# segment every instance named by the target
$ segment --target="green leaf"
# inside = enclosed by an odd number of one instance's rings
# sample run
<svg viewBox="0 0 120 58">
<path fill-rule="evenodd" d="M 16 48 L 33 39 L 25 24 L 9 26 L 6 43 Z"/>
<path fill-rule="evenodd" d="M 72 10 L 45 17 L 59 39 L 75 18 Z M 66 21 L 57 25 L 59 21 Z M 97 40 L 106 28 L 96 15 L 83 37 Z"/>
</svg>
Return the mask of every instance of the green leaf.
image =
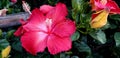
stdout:
<svg viewBox="0 0 120 58">
<path fill-rule="evenodd" d="M 50 58 L 51 55 L 47 52 L 45 51 L 41 53 L 36 54 L 38 55 L 33 58 Z M 29 58 L 31 58 L 30 56 Z M 30 53 L 30 55 L 31 55 L 31 54 Z M 53 58 L 54 58 L 54 57 L 53 56 Z"/>
<path fill-rule="evenodd" d="M 54 55 L 54 58 L 60 58 L 60 54 L 56 55 Z"/>
<path fill-rule="evenodd" d="M 73 45 L 74 43 L 75 47 L 78 51 L 79 52 L 85 52 L 87 55 L 88 58 L 91 54 L 91 49 L 90 48 L 86 43 L 82 42 L 74 42 Z"/>
<path fill-rule="evenodd" d="M 72 51 L 67 51 L 69 52 L 66 52 L 64 53 L 69 55 L 72 54 Z"/>
<path fill-rule="evenodd" d="M 65 58 L 66 54 L 65 56 L 65 53 L 60 53 L 60 58 Z"/>
<path fill-rule="evenodd" d="M 88 45 L 83 42 L 81 42 L 80 41 L 79 45 L 78 49 L 79 47 L 79 52 L 88 52 L 86 53 L 91 54 L 91 51 Z"/>
<path fill-rule="evenodd" d="M 0 28 L 0 39 L 2 39 L 2 30 Z"/>
<path fill-rule="evenodd" d="M 11 30 L 7 32 L 7 38 L 8 38 L 12 37 L 14 32 L 15 32 L 15 30 Z"/>
<path fill-rule="evenodd" d="M 117 47 L 120 46 L 120 32 L 116 32 L 114 35 L 114 37 L 116 44 Z"/>
<path fill-rule="evenodd" d="M 48 3 L 52 5 L 56 5 L 54 4 L 56 3 L 60 0 L 48 0 Z"/>
<path fill-rule="evenodd" d="M 116 29 L 118 26 L 115 24 L 110 24 L 110 29 Z"/>
<path fill-rule="evenodd" d="M 35 58 L 35 56 L 31 55 L 27 55 L 27 58 Z"/>
<path fill-rule="evenodd" d="M 72 0 L 72 9 L 73 7 L 72 12 L 72 16 L 76 23 L 79 23 L 80 21 L 80 13 L 85 12 L 83 10 L 84 0 Z"/>
<path fill-rule="evenodd" d="M 103 27 L 100 29 L 105 30 L 109 28 L 110 28 L 110 23 L 108 21 L 107 24 Z"/>
<path fill-rule="evenodd" d="M 120 47 L 115 47 L 114 50 L 114 54 L 115 54 L 120 57 Z"/>
<path fill-rule="evenodd" d="M 70 55 L 69 55 L 65 53 L 60 53 L 60 57 L 56 57 L 59 58 L 70 58 Z"/>
<path fill-rule="evenodd" d="M 110 18 L 116 20 L 120 21 L 120 15 L 116 14 L 117 15 L 111 15 Z"/>
<path fill-rule="evenodd" d="M 0 50 L 1 50 L 8 46 L 9 44 L 7 40 L 5 39 L 1 39 L 0 42 Z"/>
<path fill-rule="evenodd" d="M 72 37 L 72 41 L 75 41 L 79 39 L 80 35 L 81 34 L 77 31 L 72 35 L 71 39 Z"/>
<path fill-rule="evenodd" d="M 72 12 L 72 16 L 76 23 L 79 23 L 80 22 L 79 13 Z"/>
<path fill-rule="evenodd" d="M 72 6 L 74 11 L 77 12 L 83 12 L 83 8 L 85 1 L 86 0 L 72 0 Z"/>
<path fill-rule="evenodd" d="M 70 58 L 80 58 L 77 56 L 73 56 Z"/>
<path fill-rule="evenodd" d="M 105 44 L 107 40 L 106 41 L 106 36 L 104 32 L 100 30 L 96 32 L 91 32 L 90 35 L 92 37 L 96 40 L 102 44 Z"/>
<path fill-rule="evenodd" d="M 0 53 L 0 58 L 2 58 L 2 55 Z"/>
<path fill-rule="evenodd" d="M 15 43 L 14 41 L 12 45 L 13 49 L 15 49 L 17 51 L 22 52 L 22 47 L 20 41 L 15 41 Z"/>
</svg>

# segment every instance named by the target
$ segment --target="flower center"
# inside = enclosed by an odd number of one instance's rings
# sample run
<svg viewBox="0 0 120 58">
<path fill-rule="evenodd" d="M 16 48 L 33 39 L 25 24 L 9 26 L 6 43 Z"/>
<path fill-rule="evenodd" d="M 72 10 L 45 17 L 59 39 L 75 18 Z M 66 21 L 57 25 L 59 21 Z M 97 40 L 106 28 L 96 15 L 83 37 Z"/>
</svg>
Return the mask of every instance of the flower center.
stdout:
<svg viewBox="0 0 120 58">
<path fill-rule="evenodd" d="M 46 33 L 50 34 L 51 32 L 52 23 L 52 19 L 46 18 L 46 22 L 45 20 L 47 26 L 48 32 Z"/>
</svg>

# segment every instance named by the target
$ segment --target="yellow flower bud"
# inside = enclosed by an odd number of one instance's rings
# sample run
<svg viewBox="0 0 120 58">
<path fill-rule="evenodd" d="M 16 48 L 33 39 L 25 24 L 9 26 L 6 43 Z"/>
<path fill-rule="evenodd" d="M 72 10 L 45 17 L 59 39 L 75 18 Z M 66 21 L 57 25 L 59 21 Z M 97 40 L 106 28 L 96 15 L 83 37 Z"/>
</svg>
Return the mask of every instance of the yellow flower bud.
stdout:
<svg viewBox="0 0 120 58">
<path fill-rule="evenodd" d="M 2 49 L 1 55 L 2 53 L 2 58 L 7 58 L 10 52 L 11 48 L 11 46 L 7 46 L 3 51 Z"/>
<path fill-rule="evenodd" d="M 107 18 L 109 14 L 109 11 L 107 10 L 104 10 L 100 11 L 94 14 L 98 15 L 96 16 L 92 19 L 90 23 L 92 29 L 93 28 L 100 28 L 104 26 L 107 22 Z"/>
</svg>

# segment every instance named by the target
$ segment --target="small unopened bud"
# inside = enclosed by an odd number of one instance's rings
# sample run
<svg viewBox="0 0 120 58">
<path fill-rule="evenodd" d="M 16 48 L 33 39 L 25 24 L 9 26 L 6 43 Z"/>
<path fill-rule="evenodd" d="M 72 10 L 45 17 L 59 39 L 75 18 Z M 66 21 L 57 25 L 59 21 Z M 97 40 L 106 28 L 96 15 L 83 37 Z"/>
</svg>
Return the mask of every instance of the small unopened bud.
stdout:
<svg viewBox="0 0 120 58">
<path fill-rule="evenodd" d="M 22 1 L 22 4 L 24 11 L 29 13 L 30 14 L 31 14 L 30 10 L 30 6 L 28 5 L 29 4 L 24 1 Z"/>
<path fill-rule="evenodd" d="M 6 9 L 1 9 L 0 12 L 0 16 L 6 16 L 6 12 L 9 10 L 5 8 Z"/>
</svg>

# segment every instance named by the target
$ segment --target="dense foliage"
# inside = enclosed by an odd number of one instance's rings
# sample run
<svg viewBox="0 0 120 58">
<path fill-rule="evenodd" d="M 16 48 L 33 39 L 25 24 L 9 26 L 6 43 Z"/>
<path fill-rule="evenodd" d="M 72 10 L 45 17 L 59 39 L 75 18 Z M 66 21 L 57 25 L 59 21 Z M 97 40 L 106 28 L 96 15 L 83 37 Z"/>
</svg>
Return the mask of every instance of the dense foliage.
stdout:
<svg viewBox="0 0 120 58">
<path fill-rule="evenodd" d="M 36 8 L 38 8 L 42 5 L 46 4 L 54 6 L 55 5 L 59 2 L 60 2 L 64 3 L 67 7 L 68 11 L 68 16 L 66 16 L 76 23 L 76 28 L 77 28 L 75 33 L 71 36 L 72 42 L 72 46 L 71 50 L 67 51 L 68 52 L 63 52 L 56 55 L 52 55 L 49 53 L 47 47 L 44 52 L 41 52 L 36 55 L 37 56 L 32 55 L 25 50 L 21 45 L 20 37 L 17 37 L 13 35 L 16 30 L 17 30 L 19 26 L 15 26 L 11 27 L 3 28 L 0 29 L 0 51 L 1 51 L 7 47 L 9 45 L 11 46 L 11 50 L 9 56 L 7 57 L 12 58 L 109 58 L 107 57 L 116 58 L 120 58 L 120 15 L 118 14 L 109 14 L 109 16 L 107 18 L 107 22 L 104 27 L 98 28 L 91 28 L 90 24 L 92 13 L 93 15 L 94 11 L 92 11 L 92 6 L 91 8 L 90 1 L 88 0 L 26 0 L 26 2 L 30 5 L 31 9 L 31 11 Z M 9 0 L 0 0 L 0 9 L 7 8 L 8 10 L 7 14 L 12 14 L 21 12 L 25 11 L 22 8 L 22 2 L 21 0 L 17 0 L 16 4 Z M 116 0 L 114 0 L 120 7 L 120 1 Z M 0 53 L 0 57 L 2 56 Z"/>
</svg>

